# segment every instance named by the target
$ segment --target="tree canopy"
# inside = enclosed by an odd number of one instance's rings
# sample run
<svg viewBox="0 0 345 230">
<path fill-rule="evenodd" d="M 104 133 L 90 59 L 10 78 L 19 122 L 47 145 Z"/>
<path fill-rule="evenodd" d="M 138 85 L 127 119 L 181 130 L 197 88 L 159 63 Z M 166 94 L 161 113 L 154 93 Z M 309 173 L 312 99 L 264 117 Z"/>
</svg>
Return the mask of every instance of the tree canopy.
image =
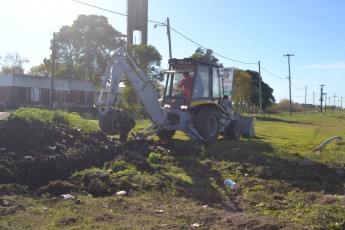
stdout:
<svg viewBox="0 0 345 230">
<path fill-rule="evenodd" d="M 23 74 L 24 72 L 23 63 L 25 63 L 30 62 L 26 59 L 21 57 L 20 56 L 17 52 L 15 53 L 10 53 L 6 54 L 4 58 L 1 61 L 1 69 L 0 73 L 5 74 L 12 74 L 10 73 L 19 74 Z"/>
<path fill-rule="evenodd" d="M 259 92 L 259 77 L 260 77 L 258 72 L 250 70 L 246 70 L 245 72 L 248 73 L 251 77 L 251 88 L 250 105 L 255 108 L 259 108 L 260 101 L 258 100 L 260 99 Z M 275 102 L 275 99 L 273 95 L 273 89 L 266 83 L 261 79 L 261 85 L 262 105 L 262 109 L 264 110 L 268 107 L 273 103 Z"/>
<path fill-rule="evenodd" d="M 94 78 L 94 76 L 101 76 L 104 72 L 107 62 L 110 58 L 113 51 L 119 47 L 125 44 L 124 35 L 112 27 L 109 23 L 107 18 L 103 16 L 91 15 L 79 15 L 77 19 L 74 21 L 72 26 L 63 26 L 56 35 L 55 40 L 51 40 L 51 49 L 55 48 L 55 76 L 58 78 L 69 78 L 84 79 L 86 72 L 90 79 L 97 83 L 101 80 L 98 78 Z"/>
<path fill-rule="evenodd" d="M 205 60 L 216 63 L 216 64 L 221 65 L 219 62 L 219 60 L 214 56 L 213 51 L 214 50 L 209 49 L 205 49 L 201 47 L 198 47 L 193 55 L 191 55 L 191 58 L 199 59 L 201 60 Z"/>
</svg>

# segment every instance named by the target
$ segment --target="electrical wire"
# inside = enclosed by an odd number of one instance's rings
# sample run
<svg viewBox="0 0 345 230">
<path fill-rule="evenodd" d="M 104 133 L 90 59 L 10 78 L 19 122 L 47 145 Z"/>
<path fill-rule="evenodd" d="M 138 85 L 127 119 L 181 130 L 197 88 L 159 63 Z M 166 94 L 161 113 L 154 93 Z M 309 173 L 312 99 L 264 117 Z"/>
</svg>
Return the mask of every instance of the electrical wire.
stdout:
<svg viewBox="0 0 345 230">
<path fill-rule="evenodd" d="M 300 90 L 304 90 L 306 88 L 297 87 L 295 84 L 291 83 L 295 88 Z"/>
<path fill-rule="evenodd" d="M 205 47 L 194 41 L 181 33 L 170 26 L 171 31 L 172 30 L 181 36 L 193 43 L 204 49 L 206 49 Z M 256 63 L 250 62 L 246 62 L 240 61 L 226 57 L 213 51 L 213 55 L 214 54 L 225 59 L 235 62 L 245 64 L 258 64 Z"/>
<path fill-rule="evenodd" d="M 72 1 L 85 5 L 95 8 L 112 13 L 127 17 L 128 15 L 103 8 L 90 4 L 77 0 L 72 0 Z M 259 63 L 253 62 L 246 62 L 233 59 L 225 56 L 213 51 L 214 56 L 215 55 L 231 61 L 243 64 L 253 65 Z M 169 27 L 169 28 L 184 38 L 196 45 L 204 49 L 208 49 L 204 46 L 203 46 L 175 29 L 170 26 Z M 165 23 L 151 20 L 147 20 L 148 22 L 166 26 L 168 25 Z M 262 67 L 261 67 L 263 70 L 272 76 L 281 79 L 285 79 L 272 74 Z"/>
<path fill-rule="evenodd" d="M 281 79 L 287 79 L 285 78 L 279 77 L 271 73 L 264 68 L 260 65 L 260 68 L 270 75 L 276 78 Z"/>
<path fill-rule="evenodd" d="M 76 0 L 72 0 L 72 1 L 85 5 L 95 8 L 105 11 L 116 14 L 123 16 L 127 16 L 126 17 L 129 15 L 121 13 L 110 10 L 103 8 L 90 4 L 80 1 Z M 165 23 L 149 20 L 148 21 L 148 22 L 164 25 L 165 25 Z"/>
</svg>

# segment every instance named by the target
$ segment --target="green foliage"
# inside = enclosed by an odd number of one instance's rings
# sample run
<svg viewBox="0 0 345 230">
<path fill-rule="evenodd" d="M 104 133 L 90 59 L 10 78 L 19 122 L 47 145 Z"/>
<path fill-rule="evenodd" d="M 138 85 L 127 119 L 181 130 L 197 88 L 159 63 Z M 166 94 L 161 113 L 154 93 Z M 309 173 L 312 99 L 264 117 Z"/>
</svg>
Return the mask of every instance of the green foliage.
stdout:
<svg viewBox="0 0 345 230">
<path fill-rule="evenodd" d="M 128 166 L 126 162 L 123 159 L 122 161 L 114 162 L 111 167 L 112 172 L 116 173 L 120 171 L 124 171 L 127 167 Z"/>
<path fill-rule="evenodd" d="M 236 69 L 233 82 L 234 87 L 233 88 L 233 95 L 232 99 L 235 105 L 237 110 L 242 111 L 245 106 L 249 104 L 251 93 L 251 77 L 249 74 L 242 70 Z"/>
<path fill-rule="evenodd" d="M 160 54 L 156 48 L 150 45 L 149 46 L 145 45 L 130 45 L 128 48 L 128 53 L 130 53 L 135 61 L 140 67 L 150 78 L 153 82 L 157 82 L 157 80 L 154 76 L 161 74 L 161 70 L 160 66 L 162 58 Z M 141 103 L 140 99 L 131 85 L 128 79 L 124 79 L 125 87 L 122 93 L 122 98 L 123 96 L 124 101 L 121 106 L 127 111 L 131 114 L 135 115 L 135 117 L 142 117 L 140 118 L 146 117 L 146 113 Z"/>
<path fill-rule="evenodd" d="M 230 225 L 236 229 L 253 223 L 250 228 L 261 226 L 274 229 L 301 229 L 305 228 L 316 229 L 343 229 L 345 221 L 344 176 L 337 174 L 337 169 L 343 169 L 345 162 L 345 146 L 343 141 L 329 143 L 322 151 L 316 152 L 312 150 L 329 137 L 336 136 L 345 137 L 345 118 L 344 111 L 323 114 L 317 113 L 289 115 L 285 113 L 255 116 L 256 137 L 234 141 L 220 139 L 212 146 L 202 147 L 187 141 L 182 134 L 175 135 L 169 146 L 174 146 L 168 154 L 154 150 L 148 156 L 144 154 L 134 159 L 129 157 L 116 162 L 108 162 L 104 169 L 92 169 L 74 173 L 71 180 L 82 188 L 95 194 L 103 194 L 102 197 L 93 198 L 82 194 L 78 194 L 81 203 L 59 199 L 43 198 L 38 199 L 16 198 L 21 207 L 27 207 L 2 216 L 0 226 L 5 229 L 42 228 L 49 226 L 53 229 L 64 228 L 83 228 L 107 229 L 113 226 L 129 229 L 155 229 L 163 223 L 174 229 L 190 228 L 192 223 L 204 223 L 204 229 L 229 229 Z M 232 179 L 241 186 L 241 190 L 233 190 L 225 187 L 223 183 L 225 179 Z M 148 119 L 137 122 L 136 131 L 150 124 Z M 311 159 L 315 164 L 308 166 L 303 166 L 298 163 L 304 159 Z M 128 191 L 128 196 L 119 197 L 113 194 L 120 190 Z M 230 214 L 230 219 L 224 218 Z"/>
<path fill-rule="evenodd" d="M 23 63 L 27 63 L 28 61 L 27 59 L 20 57 L 20 56 L 17 52 L 15 53 L 7 53 L 3 59 L 0 59 L 0 63 L 1 67 L 0 72 L 2 74 L 24 74 Z"/>
<path fill-rule="evenodd" d="M 195 52 L 191 57 L 192 58 L 203 60 L 207 60 L 208 61 L 213 62 L 219 65 L 223 65 L 221 64 L 220 64 L 218 59 L 214 56 L 213 51 L 214 50 L 209 49 L 205 49 L 201 47 L 198 47 Z"/>
<path fill-rule="evenodd" d="M 131 45 L 126 49 L 128 49 L 128 53 L 130 53 L 134 59 L 135 62 L 139 64 L 140 68 L 148 75 L 150 75 L 159 74 L 161 70 L 160 68 L 162 57 L 161 55 L 155 47 L 151 45 Z"/>
<path fill-rule="evenodd" d="M 123 34 L 114 29 L 109 23 L 107 18 L 103 16 L 91 15 L 79 15 L 78 17 L 71 26 L 62 26 L 55 37 L 56 60 L 55 71 L 56 78 L 66 78 L 70 79 L 74 78 L 79 79 L 91 78 L 92 81 L 97 84 L 102 80 L 98 77 L 104 74 L 106 65 L 110 58 L 113 51 L 125 43 Z M 53 48 L 53 39 L 51 42 Z"/>
<path fill-rule="evenodd" d="M 56 110 L 56 111 L 34 108 L 20 108 L 14 112 L 13 116 L 17 116 L 22 117 L 29 119 L 37 119 L 45 122 L 52 121 L 55 123 L 59 123 L 75 127 L 77 127 L 86 131 L 90 131 L 99 130 L 98 121 L 96 120 L 89 120 L 82 117 L 79 114 L 74 112 L 70 113 L 60 110 Z"/>
<path fill-rule="evenodd" d="M 247 73 L 252 76 L 251 77 L 251 96 L 250 105 L 256 108 L 259 108 L 260 102 L 260 94 L 259 96 L 260 89 L 259 85 L 260 77 L 258 72 L 249 70 L 246 70 L 246 74 Z M 269 107 L 269 106 L 275 102 L 275 99 L 273 95 L 273 89 L 266 83 L 261 79 L 261 85 L 262 105 L 262 109 L 264 110 Z"/>
<path fill-rule="evenodd" d="M 164 160 L 164 156 L 160 155 L 162 154 L 151 152 L 149 155 L 148 161 L 151 163 L 156 164 L 162 163 Z"/>
<path fill-rule="evenodd" d="M 52 119 L 52 121 L 56 124 L 62 124 L 67 125 L 68 123 L 68 122 L 66 118 L 63 113 L 64 112 L 58 111 L 57 110 L 54 114 L 54 115 Z"/>
</svg>

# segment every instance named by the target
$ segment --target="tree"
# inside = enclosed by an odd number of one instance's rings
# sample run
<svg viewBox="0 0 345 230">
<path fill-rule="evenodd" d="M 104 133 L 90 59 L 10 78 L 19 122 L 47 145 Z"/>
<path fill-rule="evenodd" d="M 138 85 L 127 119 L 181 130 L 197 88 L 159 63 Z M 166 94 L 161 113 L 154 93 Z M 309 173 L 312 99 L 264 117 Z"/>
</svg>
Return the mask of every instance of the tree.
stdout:
<svg viewBox="0 0 345 230">
<path fill-rule="evenodd" d="M 23 63 L 27 63 L 29 62 L 27 59 L 23 58 L 21 58 L 19 54 L 17 52 L 15 53 L 9 53 L 5 55 L 4 60 L 1 64 L 1 73 L 4 74 L 12 74 L 10 73 L 17 74 L 24 74 L 24 72 Z"/>
<path fill-rule="evenodd" d="M 161 71 L 160 67 L 162 58 L 161 54 L 158 51 L 154 46 L 150 45 L 149 46 L 145 45 L 129 45 L 127 49 L 128 49 L 128 52 L 134 59 L 139 65 L 142 70 L 148 75 L 156 75 L 160 73 Z"/>
<path fill-rule="evenodd" d="M 108 23 L 108 19 L 104 16 L 90 15 L 79 15 L 77 19 L 74 21 L 72 26 L 63 26 L 56 35 L 55 42 L 56 57 L 55 58 L 55 74 L 56 78 L 68 78 L 85 79 L 86 72 L 93 82 L 97 84 L 102 80 L 98 77 L 104 74 L 105 69 L 107 62 L 111 57 L 112 52 L 119 47 L 125 44 L 124 35 L 116 30 Z M 51 40 L 51 50 L 53 47 L 53 40 Z"/>
<path fill-rule="evenodd" d="M 250 104 L 251 104 L 253 108 L 258 109 L 260 104 L 259 87 L 259 73 L 255 71 L 248 70 L 244 71 L 249 74 L 251 77 L 251 91 Z M 267 84 L 263 81 L 261 79 L 261 85 L 262 105 L 262 109 L 264 110 L 268 107 L 273 103 L 275 102 L 275 99 L 273 95 L 273 89 Z"/>
<path fill-rule="evenodd" d="M 237 69 L 236 68 L 235 72 L 233 84 L 233 101 L 236 107 L 238 107 L 238 106 L 242 109 L 244 105 L 248 105 L 251 95 L 251 76 L 243 70 Z"/>
<path fill-rule="evenodd" d="M 49 67 L 51 64 L 50 60 L 44 59 L 44 63 L 42 63 L 36 66 L 31 67 L 28 73 L 30 75 L 46 77 L 50 75 L 51 71 Z"/>
<path fill-rule="evenodd" d="M 223 65 L 221 64 L 220 64 L 218 59 L 214 56 L 213 52 L 214 51 L 210 49 L 206 49 L 199 47 L 198 47 L 193 55 L 191 55 L 191 58 L 199 59 L 201 60 L 205 60 L 216 63 L 217 64 L 221 66 Z"/>
</svg>

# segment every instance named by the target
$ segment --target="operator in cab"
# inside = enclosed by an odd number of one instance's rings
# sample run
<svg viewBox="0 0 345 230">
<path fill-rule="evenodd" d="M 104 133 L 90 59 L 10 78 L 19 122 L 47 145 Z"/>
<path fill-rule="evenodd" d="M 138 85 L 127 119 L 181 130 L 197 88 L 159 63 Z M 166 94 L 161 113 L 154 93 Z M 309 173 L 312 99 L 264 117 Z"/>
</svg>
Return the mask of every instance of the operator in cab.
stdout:
<svg viewBox="0 0 345 230">
<path fill-rule="evenodd" d="M 181 91 L 183 95 L 187 98 L 187 102 L 189 102 L 191 98 L 192 88 L 193 82 L 193 78 L 188 74 L 190 73 L 187 72 L 183 73 L 183 75 L 184 78 L 181 80 L 180 85 Z"/>
</svg>

